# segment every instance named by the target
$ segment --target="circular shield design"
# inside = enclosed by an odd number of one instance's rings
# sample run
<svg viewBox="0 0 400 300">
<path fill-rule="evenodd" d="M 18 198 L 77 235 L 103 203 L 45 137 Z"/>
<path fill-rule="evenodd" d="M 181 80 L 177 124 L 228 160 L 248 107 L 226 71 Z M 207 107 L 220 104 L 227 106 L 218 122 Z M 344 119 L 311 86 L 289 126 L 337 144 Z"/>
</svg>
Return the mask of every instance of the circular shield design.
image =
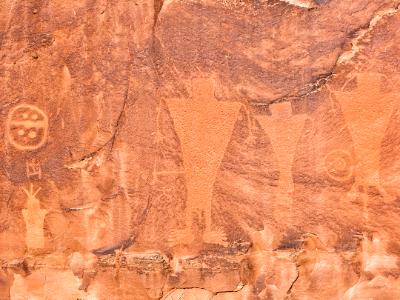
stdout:
<svg viewBox="0 0 400 300">
<path fill-rule="evenodd" d="M 8 142 L 17 149 L 21 151 L 30 151 L 38 149 L 46 143 L 48 134 L 48 117 L 43 111 L 34 105 L 24 104 L 20 104 L 10 110 L 6 125 L 6 137 Z"/>
</svg>

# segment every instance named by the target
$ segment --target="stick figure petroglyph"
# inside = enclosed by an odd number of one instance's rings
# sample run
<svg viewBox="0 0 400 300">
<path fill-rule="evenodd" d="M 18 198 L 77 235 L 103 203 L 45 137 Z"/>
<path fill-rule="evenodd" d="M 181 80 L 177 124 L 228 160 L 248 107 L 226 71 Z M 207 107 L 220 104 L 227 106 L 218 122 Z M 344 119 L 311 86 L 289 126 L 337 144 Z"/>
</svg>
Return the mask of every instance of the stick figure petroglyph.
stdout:
<svg viewBox="0 0 400 300">
<path fill-rule="evenodd" d="M 43 111 L 34 105 L 24 104 L 20 104 L 10 110 L 6 124 L 6 137 L 8 142 L 17 149 L 23 151 L 30 151 L 38 149 L 46 143 L 48 132 L 48 117 Z"/>
</svg>

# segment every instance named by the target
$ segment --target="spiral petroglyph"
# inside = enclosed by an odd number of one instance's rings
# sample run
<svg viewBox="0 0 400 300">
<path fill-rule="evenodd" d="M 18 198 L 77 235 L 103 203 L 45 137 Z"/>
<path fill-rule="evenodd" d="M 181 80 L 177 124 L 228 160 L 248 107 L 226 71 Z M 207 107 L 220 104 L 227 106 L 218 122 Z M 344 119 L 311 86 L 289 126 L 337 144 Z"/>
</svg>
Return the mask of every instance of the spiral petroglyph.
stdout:
<svg viewBox="0 0 400 300">
<path fill-rule="evenodd" d="M 342 150 L 338 149 L 329 153 L 325 156 L 324 163 L 326 174 L 331 178 L 338 181 L 347 181 L 353 176 L 354 168 L 353 160 L 349 152 Z"/>
</svg>

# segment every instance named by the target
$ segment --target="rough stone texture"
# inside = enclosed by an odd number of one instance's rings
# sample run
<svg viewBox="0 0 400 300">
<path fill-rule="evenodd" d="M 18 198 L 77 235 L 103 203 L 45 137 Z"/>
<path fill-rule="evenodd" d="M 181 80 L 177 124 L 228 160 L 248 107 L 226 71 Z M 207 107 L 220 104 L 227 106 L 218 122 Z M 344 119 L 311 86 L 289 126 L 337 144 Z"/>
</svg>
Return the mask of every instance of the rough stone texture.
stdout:
<svg viewBox="0 0 400 300">
<path fill-rule="evenodd" d="M 313 299 L 400 299 L 400 99 L 400 1 L 389 0 L 80 0 L 2 0 L 0 4 L 0 299 L 162 299 L 166 300 Z"/>
</svg>

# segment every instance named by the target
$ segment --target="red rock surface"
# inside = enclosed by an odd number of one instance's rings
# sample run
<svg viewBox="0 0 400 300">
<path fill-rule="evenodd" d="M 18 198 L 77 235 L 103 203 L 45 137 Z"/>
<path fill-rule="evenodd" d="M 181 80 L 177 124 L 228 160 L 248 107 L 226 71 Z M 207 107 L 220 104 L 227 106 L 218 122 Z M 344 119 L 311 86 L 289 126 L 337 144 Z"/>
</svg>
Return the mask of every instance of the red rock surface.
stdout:
<svg viewBox="0 0 400 300">
<path fill-rule="evenodd" d="M 400 1 L 390 0 L 121 0 L 117 1 L 95 0 L 2 0 L 0 4 L 0 86 L 0 299 L 134 299 L 194 300 L 279 299 L 400 299 L 400 103 Z"/>
</svg>

